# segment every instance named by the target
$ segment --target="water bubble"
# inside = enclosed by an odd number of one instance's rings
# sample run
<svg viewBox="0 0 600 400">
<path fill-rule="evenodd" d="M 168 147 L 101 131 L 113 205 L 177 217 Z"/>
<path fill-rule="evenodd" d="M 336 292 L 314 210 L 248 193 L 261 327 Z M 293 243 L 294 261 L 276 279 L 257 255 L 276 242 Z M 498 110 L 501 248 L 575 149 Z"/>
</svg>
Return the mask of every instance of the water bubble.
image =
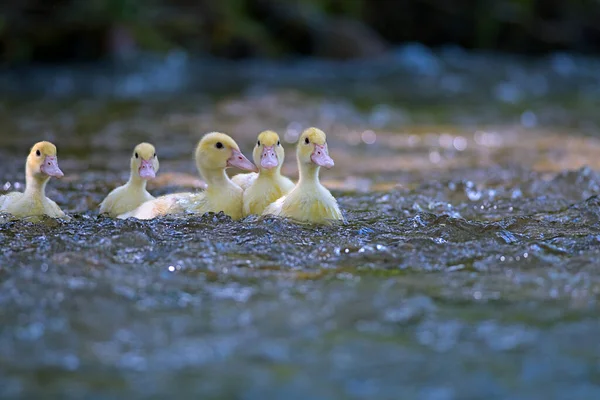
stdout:
<svg viewBox="0 0 600 400">
<path fill-rule="evenodd" d="M 522 191 L 518 188 L 514 190 L 513 190 L 511 194 L 511 199 L 517 199 L 522 197 L 523 196 Z"/>
<path fill-rule="evenodd" d="M 302 126 L 303 125 L 298 122 L 291 122 L 287 127 L 284 136 L 284 140 L 289 143 L 295 143 L 300 135 L 302 131 Z"/>
<path fill-rule="evenodd" d="M 168 269 L 170 272 L 174 272 L 175 270 L 175 266 L 172 265 L 168 267 Z"/>
<path fill-rule="evenodd" d="M 528 258 L 529 255 L 526 251 L 523 255 L 523 256 L 525 259 Z"/>
<path fill-rule="evenodd" d="M 522 92 L 520 88 L 514 83 L 510 82 L 503 82 L 499 84 L 494 88 L 494 94 L 497 99 L 506 103 L 516 103 L 520 100 L 522 96 Z"/>
<path fill-rule="evenodd" d="M 464 151 L 467 147 L 467 143 L 468 145 L 466 138 L 465 138 L 461 136 L 458 136 L 454 138 L 453 143 L 454 148 L 459 151 Z"/>
<path fill-rule="evenodd" d="M 441 158 L 440 153 L 436 151 L 433 151 L 429 153 L 429 158 L 430 162 L 436 164 L 440 162 L 441 160 Z"/>
<path fill-rule="evenodd" d="M 440 146 L 445 148 L 449 148 L 452 146 L 453 142 L 453 137 L 449 134 L 445 133 L 441 135 L 440 134 L 439 142 Z"/>
<path fill-rule="evenodd" d="M 462 77 L 455 75 L 444 75 L 441 80 L 440 83 L 441 88 L 447 91 L 455 94 L 461 92 L 464 88 L 464 81 Z"/>
<path fill-rule="evenodd" d="M 376 134 L 374 131 L 370 130 L 366 130 L 361 134 L 361 138 L 363 142 L 369 145 L 374 144 L 376 141 Z"/>
<path fill-rule="evenodd" d="M 523 112 L 520 119 L 523 126 L 527 128 L 532 128 L 536 126 L 538 121 L 537 122 L 537 118 L 536 114 L 529 110 Z"/>
<path fill-rule="evenodd" d="M 403 46 L 395 53 L 398 60 L 407 67 L 422 75 L 435 76 L 441 73 L 442 67 L 440 62 L 435 54 L 430 49 L 423 45 L 418 43 L 411 43 Z"/>
<path fill-rule="evenodd" d="M 375 107 L 369 118 L 370 125 L 380 128 L 388 124 L 391 119 L 392 115 L 392 111 L 389 106 L 380 104 Z"/>
<path fill-rule="evenodd" d="M 572 57 L 565 54 L 560 53 L 553 56 L 551 60 L 552 67 L 557 74 L 564 76 L 568 76 L 572 74 L 576 71 L 576 65 Z"/>
<path fill-rule="evenodd" d="M 482 193 L 480 191 L 471 189 L 467 189 L 466 192 L 468 198 L 472 201 L 477 201 L 482 197 Z"/>
<path fill-rule="evenodd" d="M 504 257 L 506 256 L 501 256 L 500 259 L 501 262 L 504 262 L 506 258 Z"/>
<path fill-rule="evenodd" d="M 23 340 L 36 340 L 42 337 L 45 331 L 45 326 L 39 322 L 35 322 L 25 328 L 19 329 L 18 333 L 18 337 Z"/>
<path fill-rule="evenodd" d="M 63 364 L 66 369 L 72 371 L 76 370 L 79 366 L 80 362 L 78 357 L 74 355 L 68 355 L 64 357 Z"/>
<path fill-rule="evenodd" d="M 11 185 L 11 183 L 10 182 L 6 182 L 3 186 L 3 191 L 4 189 L 6 191 L 10 189 Z"/>
<path fill-rule="evenodd" d="M 480 291 L 476 291 L 473 294 L 473 296 L 476 300 L 480 300 L 482 297 L 482 293 Z"/>
</svg>

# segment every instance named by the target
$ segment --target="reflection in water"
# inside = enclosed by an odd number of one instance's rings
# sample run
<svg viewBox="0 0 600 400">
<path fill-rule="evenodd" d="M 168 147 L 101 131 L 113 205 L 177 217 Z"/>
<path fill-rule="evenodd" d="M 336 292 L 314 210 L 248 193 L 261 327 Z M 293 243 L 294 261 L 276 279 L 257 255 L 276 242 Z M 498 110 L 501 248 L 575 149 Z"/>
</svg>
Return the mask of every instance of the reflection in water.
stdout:
<svg viewBox="0 0 600 400">
<path fill-rule="evenodd" d="M 495 398 L 597 398 L 600 393 L 594 382 L 598 357 L 600 275 L 596 268 L 600 245 L 600 220 L 597 115 L 588 83 L 597 76 L 596 61 L 557 56 L 543 62 L 494 60 L 451 50 L 424 54 L 408 49 L 398 53 L 396 63 L 375 62 L 366 76 L 358 77 L 351 62 L 334 70 L 329 63 L 280 67 L 256 65 L 228 76 L 228 83 L 250 89 L 199 95 L 195 89 L 219 85 L 219 78 L 195 85 L 183 71 L 194 67 L 191 60 L 171 59 L 180 81 L 190 83 L 190 93 L 155 95 L 135 98 L 151 86 L 131 78 L 98 91 L 118 89 L 125 98 L 92 98 L 6 102 L 0 109 L 1 136 L 0 171 L 2 190 L 22 189 L 24 160 L 31 144 L 42 137 L 57 143 L 65 179 L 51 182 L 47 192 L 74 220 L 2 221 L 0 229 L 0 397 L 86 397 L 93 391 L 102 397 L 199 396 L 206 398 L 420 398 L 424 399 Z M 283 173 L 296 176 L 294 143 L 303 128 L 314 124 L 326 130 L 336 167 L 321 176 L 336 195 L 349 223 L 332 227 L 307 227 L 276 219 L 251 217 L 235 222 L 220 214 L 150 221 L 119 221 L 97 216 L 96 208 L 107 192 L 127 179 L 131 147 L 142 140 L 154 143 L 161 158 L 161 172 L 149 188 L 154 195 L 201 186 L 190 153 L 201 134 L 217 129 L 231 134 L 248 153 L 259 131 L 272 128 L 283 136 L 288 154 Z M 95 72 L 54 72 L 70 83 L 48 85 L 56 93 L 95 88 Z M 170 72 L 150 64 L 140 76 Z M 49 77 L 41 73 L 24 87 L 31 89 Z M 92 76 L 81 88 L 77 79 Z M 15 85 L 7 77 L 0 84 Z"/>
</svg>

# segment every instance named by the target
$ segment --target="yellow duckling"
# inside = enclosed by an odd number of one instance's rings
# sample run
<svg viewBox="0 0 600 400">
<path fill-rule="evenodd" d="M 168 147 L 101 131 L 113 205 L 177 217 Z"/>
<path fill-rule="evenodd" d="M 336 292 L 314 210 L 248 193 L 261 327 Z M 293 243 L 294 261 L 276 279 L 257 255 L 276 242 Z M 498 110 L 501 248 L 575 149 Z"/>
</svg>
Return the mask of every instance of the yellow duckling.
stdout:
<svg viewBox="0 0 600 400">
<path fill-rule="evenodd" d="M 155 198 L 146 190 L 146 185 L 148 180 L 155 178 L 159 168 L 159 163 L 154 146 L 148 143 L 140 143 L 135 148 L 132 155 L 130 163 L 131 172 L 129 180 L 126 184 L 119 187 L 110 192 L 100 205 L 100 214 L 106 213 L 111 217 L 115 217 L 119 215 L 133 210 L 145 202 Z"/>
<path fill-rule="evenodd" d="M 319 182 L 319 173 L 320 167 L 330 168 L 334 166 L 334 160 L 329 156 L 325 133 L 317 128 L 308 128 L 301 134 L 297 147 L 297 157 L 299 172 L 299 181 L 290 193 L 271 204 L 264 211 L 263 215 L 273 215 L 290 218 L 299 222 L 318 224 L 329 224 L 335 221 L 344 220 L 336 200 L 326 188 Z"/>
<path fill-rule="evenodd" d="M 64 213 L 56 203 L 45 196 L 45 188 L 50 177 L 55 177 L 60 178 L 64 176 L 58 165 L 57 156 L 57 150 L 55 145 L 47 141 L 43 141 L 35 144 L 31 149 L 26 162 L 26 185 L 24 193 L 16 192 L 12 192 L 6 195 L 0 197 L 0 212 L 7 213 L 17 217 L 25 217 L 46 215 L 53 218 L 58 218 L 65 217 Z"/>
<path fill-rule="evenodd" d="M 243 212 L 244 216 L 252 214 L 260 215 L 269 204 L 286 194 L 294 188 L 294 183 L 286 177 L 281 175 L 281 169 L 284 159 L 284 150 L 281 145 L 279 135 L 272 131 L 264 131 L 259 134 L 257 142 L 253 152 L 253 159 L 255 164 L 259 169 L 259 173 L 238 174 L 231 179 L 244 189 L 243 200 Z"/>
<path fill-rule="evenodd" d="M 226 168 L 237 167 L 244 170 L 257 171 L 256 167 L 241 153 L 237 144 L 230 136 L 222 133 L 214 132 L 205 135 L 198 144 L 195 153 L 196 166 L 207 184 L 207 189 L 199 193 L 179 193 L 162 196 L 144 203 L 134 210 L 117 217 L 123 219 L 131 217 L 142 219 L 150 219 L 171 214 L 190 213 L 203 214 L 209 212 L 222 212 L 234 219 L 240 219 L 242 215 L 242 202 L 243 190 L 236 184 L 232 182 L 225 172 Z"/>
</svg>

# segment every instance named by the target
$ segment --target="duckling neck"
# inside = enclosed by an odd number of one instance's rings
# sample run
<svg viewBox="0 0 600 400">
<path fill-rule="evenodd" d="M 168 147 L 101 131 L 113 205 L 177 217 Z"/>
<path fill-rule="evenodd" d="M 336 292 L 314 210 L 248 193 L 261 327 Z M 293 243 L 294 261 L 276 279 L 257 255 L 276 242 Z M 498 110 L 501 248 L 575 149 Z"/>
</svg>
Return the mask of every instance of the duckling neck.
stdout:
<svg viewBox="0 0 600 400">
<path fill-rule="evenodd" d="M 270 169 L 261 168 L 259 172 L 258 179 L 271 179 L 271 178 L 279 176 L 281 167 L 279 165 L 278 167 Z"/>
<path fill-rule="evenodd" d="M 205 180 L 208 188 L 215 187 L 215 188 L 228 186 L 233 185 L 233 183 L 226 174 L 225 169 L 211 170 L 204 169 L 199 171 Z"/>
<path fill-rule="evenodd" d="M 35 175 L 29 171 L 27 171 L 26 178 L 26 186 L 24 195 L 42 199 L 45 198 L 45 188 L 48 181 L 49 177 L 45 175 Z"/>
<path fill-rule="evenodd" d="M 146 180 L 141 178 L 138 174 L 132 173 L 128 182 L 128 185 L 133 187 L 140 188 L 143 190 L 145 190 L 147 184 Z"/>
<path fill-rule="evenodd" d="M 299 167 L 299 184 L 312 184 L 316 185 L 320 184 L 319 179 L 319 175 L 320 167 L 312 163 L 307 164 L 301 164 Z"/>
</svg>

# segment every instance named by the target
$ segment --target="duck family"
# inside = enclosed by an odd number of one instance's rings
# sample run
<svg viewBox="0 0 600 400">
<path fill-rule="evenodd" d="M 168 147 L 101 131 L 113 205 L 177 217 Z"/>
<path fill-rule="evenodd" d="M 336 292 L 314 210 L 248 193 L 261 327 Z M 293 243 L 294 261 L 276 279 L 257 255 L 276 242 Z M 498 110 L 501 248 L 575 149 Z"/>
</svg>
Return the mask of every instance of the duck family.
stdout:
<svg viewBox="0 0 600 400">
<path fill-rule="evenodd" d="M 194 154 L 195 163 L 199 174 L 208 185 L 202 192 L 187 192 L 167 194 L 156 198 L 147 191 L 147 182 L 157 176 L 159 164 L 156 148 L 151 143 L 140 143 L 133 150 L 130 161 L 130 177 L 125 184 L 112 190 L 99 205 L 99 213 L 109 217 L 122 219 L 133 218 L 147 220 L 167 215 L 180 216 L 203 214 L 209 212 L 222 212 L 235 220 L 251 215 L 285 217 L 298 223 L 311 224 L 330 224 L 344 220 L 335 198 L 319 181 L 320 167 L 329 168 L 334 167 L 334 161 L 329 155 L 325 132 L 313 127 L 305 130 L 300 136 L 296 150 L 299 178 L 296 184 L 280 173 L 285 153 L 278 134 L 269 130 L 261 132 L 258 136 L 252 155 L 253 162 L 244 156 L 235 140 L 225 133 L 213 132 L 205 134 L 197 144 Z M 45 196 L 45 187 L 51 177 L 60 178 L 64 176 L 58 165 L 56 145 L 44 141 L 35 144 L 28 155 L 25 168 L 26 184 L 24 192 L 12 192 L 0 197 L 0 212 L 20 218 L 44 215 L 55 218 L 67 217 L 57 204 Z M 225 171 L 232 166 L 247 172 L 230 178 Z"/>
</svg>

